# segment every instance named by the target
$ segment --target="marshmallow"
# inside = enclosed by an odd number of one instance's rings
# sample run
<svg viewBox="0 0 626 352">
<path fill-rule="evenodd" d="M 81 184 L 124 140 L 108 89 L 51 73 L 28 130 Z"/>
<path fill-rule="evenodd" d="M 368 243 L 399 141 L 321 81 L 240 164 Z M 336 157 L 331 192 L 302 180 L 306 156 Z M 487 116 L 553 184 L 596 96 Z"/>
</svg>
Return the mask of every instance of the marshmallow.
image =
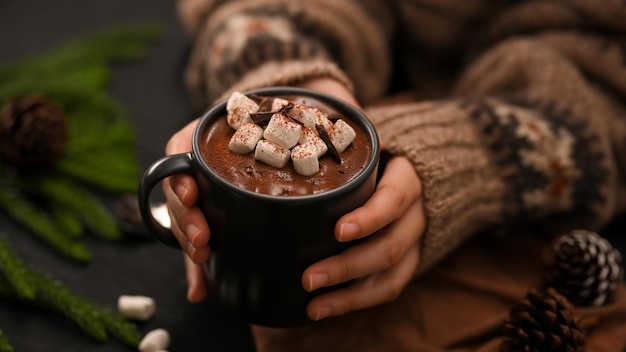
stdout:
<svg viewBox="0 0 626 352">
<path fill-rule="evenodd" d="M 266 140 L 260 140 L 257 144 L 254 155 L 255 159 L 277 168 L 281 168 L 285 167 L 289 160 L 290 156 L 290 150 L 282 147 L 270 141 Z"/>
<path fill-rule="evenodd" d="M 320 113 L 316 115 L 316 124 L 320 125 L 326 129 L 326 131 L 330 131 L 333 127 L 333 123 L 325 114 L 320 112 Z M 316 130 L 314 125 L 313 127 L 311 127 L 313 131 L 317 131 Z"/>
<path fill-rule="evenodd" d="M 249 153 L 253 151 L 258 141 L 262 139 L 263 135 L 263 128 L 254 123 L 243 123 L 235 132 L 232 136 L 229 143 L 229 148 L 232 152 L 240 154 L 245 154 Z"/>
<path fill-rule="evenodd" d="M 291 157 L 295 171 L 299 174 L 305 176 L 309 176 L 314 174 L 319 171 L 319 163 L 317 155 L 317 149 L 315 145 L 311 143 L 301 144 L 294 147 L 291 153 Z"/>
<path fill-rule="evenodd" d="M 326 143 L 311 129 L 305 126 L 302 130 L 298 143 L 301 145 L 306 144 L 312 144 L 316 150 L 316 154 L 318 158 L 325 154 L 328 150 Z"/>
<path fill-rule="evenodd" d="M 277 111 L 283 108 L 289 104 L 289 101 L 285 99 L 279 98 L 274 98 L 272 102 L 271 112 L 272 111 Z"/>
<path fill-rule="evenodd" d="M 318 118 L 318 114 L 324 116 L 322 112 L 315 108 L 308 107 L 298 104 L 296 104 L 290 109 L 286 112 L 290 115 L 289 116 L 303 124 L 304 126 L 309 128 L 313 130 Z"/>
<path fill-rule="evenodd" d="M 251 116 L 250 118 L 250 113 L 247 109 L 237 106 L 231 110 L 227 111 L 227 117 L 226 115 L 227 122 L 230 127 L 235 130 L 239 129 L 240 126 L 245 123 L 253 123 Z"/>
<path fill-rule="evenodd" d="M 166 350 L 170 343 L 170 336 L 167 330 L 160 328 L 151 331 L 147 333 L 139 343 L 139 351 L 144 352 L 154 352 L 159 351 Z"/>
<path fill-rule="evenodd" d="M 354 129 L 347 123 L 339 118 L 335 123 L 329 133 L 329 136 L 336 150 L 340 153 L 344 151 L 352 142 L 356 136 Z"/>
<path fill-rule="evenodd" d="M 289 149 L 295 146 L 298 142 L 302 128 L 302 126 L 280 113 L 276 113 L 271 118 L 264 132 L 263 137 L 268 140 L 273 142 L 286 149 Z"/>
<path fill-rule="evenodd" d="M 120 295 L 117 304 L 119 313 L 123 316 L 132 319 L 147 321 L 152 317 L 156 309 L 155 301 L 151 297 L 144 296 Z"/>
<path fill-rule="evenodd" d="M 230 96 L 227 102 L 226 109 L 228 112 L 233 111 L 237 106 L 244 109 L 251 113 L 256 112 L 259 107 L 257 103 L 253 100 L 245 95 L 239 92 L 233 92 Z"/>
</svg>

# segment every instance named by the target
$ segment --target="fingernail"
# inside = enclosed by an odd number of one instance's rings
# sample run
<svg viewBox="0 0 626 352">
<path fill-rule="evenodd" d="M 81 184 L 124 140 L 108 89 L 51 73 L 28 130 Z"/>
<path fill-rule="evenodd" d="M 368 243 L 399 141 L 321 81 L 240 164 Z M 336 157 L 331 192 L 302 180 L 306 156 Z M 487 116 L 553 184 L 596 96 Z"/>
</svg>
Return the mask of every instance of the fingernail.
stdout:
<svg viewBox="0 0 626 352">
<path fill-rule="evenodd" d="M 339 232 L 338 241 L 342 242 L 351 240 L 356 236 L 358 235 L 359 231 L 359 227 L 357 224 L 353 223 L 345 223 L 340 226 Z"/>
<path fill-rule="evenodd" d="M 201 231 L 200 230 L 197 226 L 193 224 L 189 224 L 187 227 L 186 231 L 186 235 L 188 239 L 189 239 L 192 246 L 195 246 L 195 241 Z"/>
<path fill-rule="evenodd" d="M 185 198 L 188 191 L 187 187 L 184 186 L 179 184 L 180 185 L 176 185 L 174 190 L 180 201 L 181 201 L 182 203 Z"/>
<path fill-rule="evenodd" d="M 314 320 L 317 321 L 324 318 L 331 316 L 333 314 L 333 310 L 331 306 L 327 305 L 323 305 L 318 308 L 316 316 Z"/>
<path fill-rule="evenodd" d="M 327 274 L 325 273 L 317 273 L 315 274 L 311 274 L 309 277 L 309 291 L 312 291 L 318 288 L 326 286 L 329 282 L 329 278 Z"/>
</svg>

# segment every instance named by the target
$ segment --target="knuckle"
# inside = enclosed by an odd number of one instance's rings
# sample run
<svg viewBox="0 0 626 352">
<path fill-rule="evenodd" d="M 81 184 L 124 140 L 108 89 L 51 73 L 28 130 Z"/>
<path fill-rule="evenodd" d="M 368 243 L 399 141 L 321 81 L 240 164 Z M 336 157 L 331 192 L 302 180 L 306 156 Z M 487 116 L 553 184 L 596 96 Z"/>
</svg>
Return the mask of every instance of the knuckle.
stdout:
<svg viewBox="0 0 626 352">
<path fill-rule="evenodd" d="M 357 270 L 357 266 L 353 263 L 349 261 L 345 261 L 339 265 L 338 276 L 335 281 L 338 283 L 346 281 L 352 279 L 356 277 Z"/>
<path fill-rule="evenodd" d="M 402 257 L 404 253 L 404 249 L 397 241 L 389 239 L 385 242 L 383 255 L 384 255 L 386 265 L 389 267 L 399 262 Z"/>
</svg>

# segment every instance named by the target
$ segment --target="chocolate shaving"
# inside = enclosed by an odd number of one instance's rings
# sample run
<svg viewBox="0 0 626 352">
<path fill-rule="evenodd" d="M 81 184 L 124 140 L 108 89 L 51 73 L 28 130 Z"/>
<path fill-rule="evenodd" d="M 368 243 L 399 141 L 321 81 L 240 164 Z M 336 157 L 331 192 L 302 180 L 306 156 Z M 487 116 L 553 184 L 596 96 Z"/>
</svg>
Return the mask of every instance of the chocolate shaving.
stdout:
<svg viewBox="0 0 626 352">
<path fill-rule="evenodd" d="M 331 140 L 329 135 L 325 128 L 322 125 L 316 124 L 315 127 L 319 135 L 326 145 L 336 161 L 341 165 L 342 161 L 339 154 Z"/>
<path fill-rule="evenodd" d="M 329 121 L 330 119 L 333 123 L 340 119 L 341 119 L 341 117 L 333 113 L 329 114 L 328 115 Z"/>
<path fill-rule="evenodd" d="M 264 97 L 258 102 L 259 108 L 257 112 L 267 112 L 271 111 L 272 106 L 274 99 L 275 98 L 268 97 Z"/>
<path fill-rule="evenodd" d="M 288 102 L 288 104 L 281 108 L 279 111 L 284 114 L 288 113 L 289 111 L 293 109 L 294 105 L 292 102 Z"/>
<path fill-rule="evenodd" d="M 304 126 L 304 123 L 301 121 L 295 118 L 289 113 L 292 109 L 294 106 L 295 105 L 291 102 L 289 102 L 289 103 L 278 111 L 287 117 L 294 122 L 300 124 L 298 125 Z"/>
<path fill-rule="evenodd" d="M 250 117 L 254 123 L 258 125 L 262 125 L 267 124 L 275 113 L 276 112 L 262 112 L 250 113 Z"/>
<path fill-rule="evenodd" d="M 258 104 L 264 99 L 268 97 L 266 97 L 256 94 L 250 94 L 248 97 L 253 100 Z"/>
</svg>

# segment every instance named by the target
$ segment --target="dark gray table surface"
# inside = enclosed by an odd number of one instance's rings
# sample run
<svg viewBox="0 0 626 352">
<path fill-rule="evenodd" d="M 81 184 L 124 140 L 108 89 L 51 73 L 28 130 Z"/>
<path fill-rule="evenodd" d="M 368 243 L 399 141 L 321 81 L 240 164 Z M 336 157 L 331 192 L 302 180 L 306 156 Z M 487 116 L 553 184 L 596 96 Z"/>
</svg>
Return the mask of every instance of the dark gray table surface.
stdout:
<svg viewBox="0 0 626 352">
<path fill-rule="evenodd" d="M 177 20 L 174 0 L 135 1 L 117 0 L 0 0 L 0 63 L 6 63 L 43 53 L 83 34 L 117 25 L 149 22 L 160 24 L 165 30 L 163 39 L 153 44 L 145 59 L 113 66 L 110 88 L 112 96 L 129 109 L 137 132 L 137 147 L 141 166 L 146 167 L 163 154 L 165 144 L 170 135 L 194 117 L 198 113 L 191 103 L 181 83 L 182 69 L 186 61 L 190 41 Z M 156 328 L 165 328 L 170 332 L 172 339 L 169 351 L 175 352 L 213 351 L 254 351 L 247 326 L 229 315 L 213 300 L 197 305 L 187 303 L 185 299 L 186 288 L 181 253 L 150 240 L 133 239 L 113 244 L 86 237 L 86 241 L 94 256 L 92 263 L 82 267 L 60 258 L 0 212 L 0 231 L 10 234 L 11 243 L 26 262 L 60 280 L 68 287 L 84 296 L 114 308 L 120 294 L 143 294 L 153 297 L 157 303 L 157 312 L 151 321 L 138 324 L 142 334 Z M 113 339 L 104 344 L 96 342 L 85 335 L 69 321 L 55 313 L 0 300 L 0 326 L 18 352 L 126 351 L 131 350 Z"/>
</svg>

